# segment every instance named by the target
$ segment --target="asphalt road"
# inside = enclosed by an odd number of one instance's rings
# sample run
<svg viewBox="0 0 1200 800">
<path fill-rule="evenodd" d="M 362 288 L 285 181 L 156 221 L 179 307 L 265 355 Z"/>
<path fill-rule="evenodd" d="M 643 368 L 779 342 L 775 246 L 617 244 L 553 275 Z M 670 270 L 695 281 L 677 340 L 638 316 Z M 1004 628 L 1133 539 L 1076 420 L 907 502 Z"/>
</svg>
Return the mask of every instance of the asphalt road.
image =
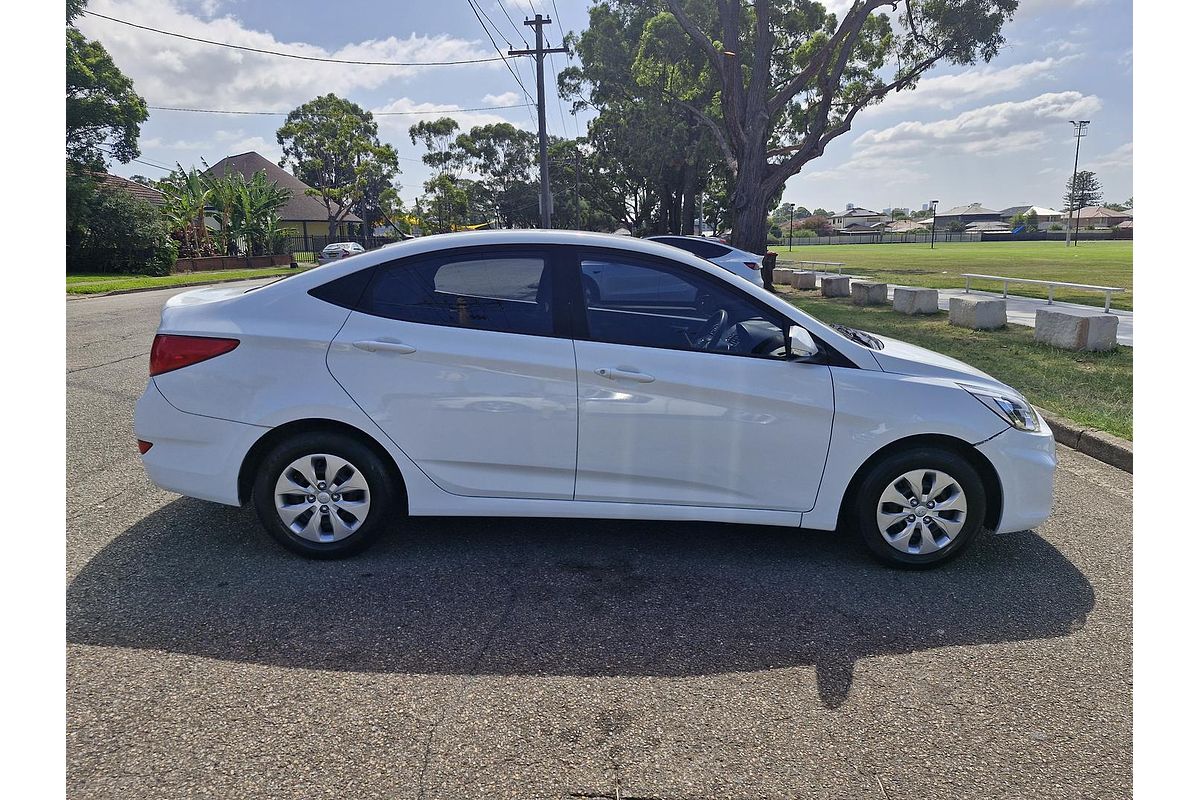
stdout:
<svg viewBox="0 0 1200 800">
<path fill-rule="evenodd" d="M 166 291 L 68 301 L 67 408 L 68 793 L 70 797 L 394 798 L 1111 798 L 1131 793 L 1131 475 L 1061 448 L 1055 513 L 1040 531 L 989 537 L 947 569 L 905 574 L 875 565 L 847 536 L 746 526 L 546 520 L 437 519 L 408 521 L 362 558 L 316 564 L 289 556 L 261 533 L 252 512 L 181 498 L 151 486 L 140 467 L 132 436 L 132 406 L 145 385 L 148 351 Z"/>
</svg>

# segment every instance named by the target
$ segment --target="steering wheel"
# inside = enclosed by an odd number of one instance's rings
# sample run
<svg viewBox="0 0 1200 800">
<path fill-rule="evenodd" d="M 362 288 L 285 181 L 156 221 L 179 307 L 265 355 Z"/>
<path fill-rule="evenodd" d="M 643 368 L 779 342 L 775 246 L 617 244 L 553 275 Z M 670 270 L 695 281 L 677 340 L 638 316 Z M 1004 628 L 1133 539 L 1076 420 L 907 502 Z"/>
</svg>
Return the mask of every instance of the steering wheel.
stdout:
<svg viewBox="0 0 1200 800">
<path fill-rule="evenodd" d="M 729 327 L 729 313 L 724 309 L 719 309 L 705 320 L 701 329 L 703 333 L 695 339 L 694 345 L 701 350 L 713 350 L 718 342 L 722 339 Z"/>
</svg>

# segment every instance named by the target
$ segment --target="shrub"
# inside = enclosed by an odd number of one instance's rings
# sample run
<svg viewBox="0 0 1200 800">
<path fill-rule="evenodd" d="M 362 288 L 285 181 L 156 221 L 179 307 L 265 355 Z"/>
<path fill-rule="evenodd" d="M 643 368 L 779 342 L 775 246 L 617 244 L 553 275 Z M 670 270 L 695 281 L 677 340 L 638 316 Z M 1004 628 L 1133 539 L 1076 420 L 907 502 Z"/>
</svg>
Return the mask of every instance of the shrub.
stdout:
<svg viewBox="0 0 1200 800">
<path fill-rule="evenodd" d="M 794 233 L 794 238 L 817 238 L 818 236 L 817 232 L 809 228 L 797 228 Z"/>
<path fill-rule="evenodd" d="M 91 198 L 82 224 L 79 242 L 68 254 L 68 271 L 83 271 L 101 273 L 126 273 L 152 275 L 167 275 L 174 264 L 178 250 L 170 236 L 158 210 L 146 202 L 121 191 L 101 189 Z"/>
</svg>

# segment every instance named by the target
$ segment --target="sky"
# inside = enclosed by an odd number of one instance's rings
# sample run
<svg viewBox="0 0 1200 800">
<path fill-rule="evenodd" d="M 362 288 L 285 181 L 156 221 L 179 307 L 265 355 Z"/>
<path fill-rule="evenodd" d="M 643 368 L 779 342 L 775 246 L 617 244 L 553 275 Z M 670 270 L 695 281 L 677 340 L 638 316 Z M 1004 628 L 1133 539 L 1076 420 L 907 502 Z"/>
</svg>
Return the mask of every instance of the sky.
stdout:
<svg viewBox="0 0 1200 800">
<path fill-rule="evenodd" d="M 1060 207 L 1076 151 L 1070 119 L 1091 119 L 1088 136 L 1081 141 L 1080 168 L 1096 171 L 1108 202 L 1122 202 L 1132 195 L 1132 0 L 1022 0 L 1015 19 L 1005 28 L 1006 45 L 992 62 L 968 67 L 940 66 L 925 74 L 916 90 L 896 94 L 860 113 L 852 128 L 787 183 L 783 199 L 813 209 L 919 207 L 936 198 L 940 209 L 977 202 L 996 210 L 1020 204 Z M 115 174 L 160 176 L 177 162 L 187 167 L 252 150 L 278 162 L 281 152 L 274 135 L 289 110 L 319 95 L 334 92 L 376 113 L 382 139 L 396 146 L 401 156 L 401 196 L 411 204 L 429 173 L 407 133 L 410 124 L 451 115 L 464 127 L 502 121 L 536 131 L 536 112 L 525 92 L 536 96 L 532 59 L 510 61 L 521 83 L 500 62 L 434 67 L 340 65 L 269 56 L 168 37 L 88 15 L 76 22 L 81 31 L 102 43 L 150 106 L 225 111 L 281 112 L 276 115 L 241 115 L 153 110 L 140 135 L 141 161 L 111 167 Z M 346 60 L 423 62 L 494 57 L 497 53 L 467 0 L 341 0 L 90 0 L 87 10 L 148 27 L 255 48 Z M 554 19 L 545 29 L 548 42 L 558 46 L 564 32 L 586 28 L 587 0 L 478 0 L 500 50 L 532 44 L 531 30 L 521 23 L 536 10 Z M 574 115 L 554 91 L 553 75 L 568 63 L 561 54 L 547 60 L 547 121 L 551 134 L 571 137 L 585 133 L 589 114 Z M 830 0 L 826 6 L 841 13 L 851 0 Z"/>
</svg>

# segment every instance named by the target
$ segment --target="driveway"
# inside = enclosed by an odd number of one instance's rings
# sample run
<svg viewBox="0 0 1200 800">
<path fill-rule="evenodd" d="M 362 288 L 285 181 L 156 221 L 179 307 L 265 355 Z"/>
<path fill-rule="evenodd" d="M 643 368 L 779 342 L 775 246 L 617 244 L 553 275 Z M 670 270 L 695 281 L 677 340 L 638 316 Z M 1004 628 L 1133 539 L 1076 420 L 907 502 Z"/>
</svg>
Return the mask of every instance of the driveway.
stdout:
<svg viewBox="0 0 1200 800">
<path fill-rule="evenodd" d="M 252 512 L 177 497 L 152 487 L 140 468 L 132 435 L 132 406 L 144 386 L 150 340 L 167 291 L 68 302 L 67 419 L 68 795 L 74 797 L 468 798 L 898 798 L 1127 797 L 1131 791 L 1131 476 L 1062 447 L 1054 516 L 1040 531 L 988 537 L 947 569 L 908 574 L 877 566 L 848 536 L 733 525 L 506 519 L 421 519 L 402 524 L 365 556 L 335 563 L 306 562 L 286 554 L 261 532 Z"/>
</svg>

